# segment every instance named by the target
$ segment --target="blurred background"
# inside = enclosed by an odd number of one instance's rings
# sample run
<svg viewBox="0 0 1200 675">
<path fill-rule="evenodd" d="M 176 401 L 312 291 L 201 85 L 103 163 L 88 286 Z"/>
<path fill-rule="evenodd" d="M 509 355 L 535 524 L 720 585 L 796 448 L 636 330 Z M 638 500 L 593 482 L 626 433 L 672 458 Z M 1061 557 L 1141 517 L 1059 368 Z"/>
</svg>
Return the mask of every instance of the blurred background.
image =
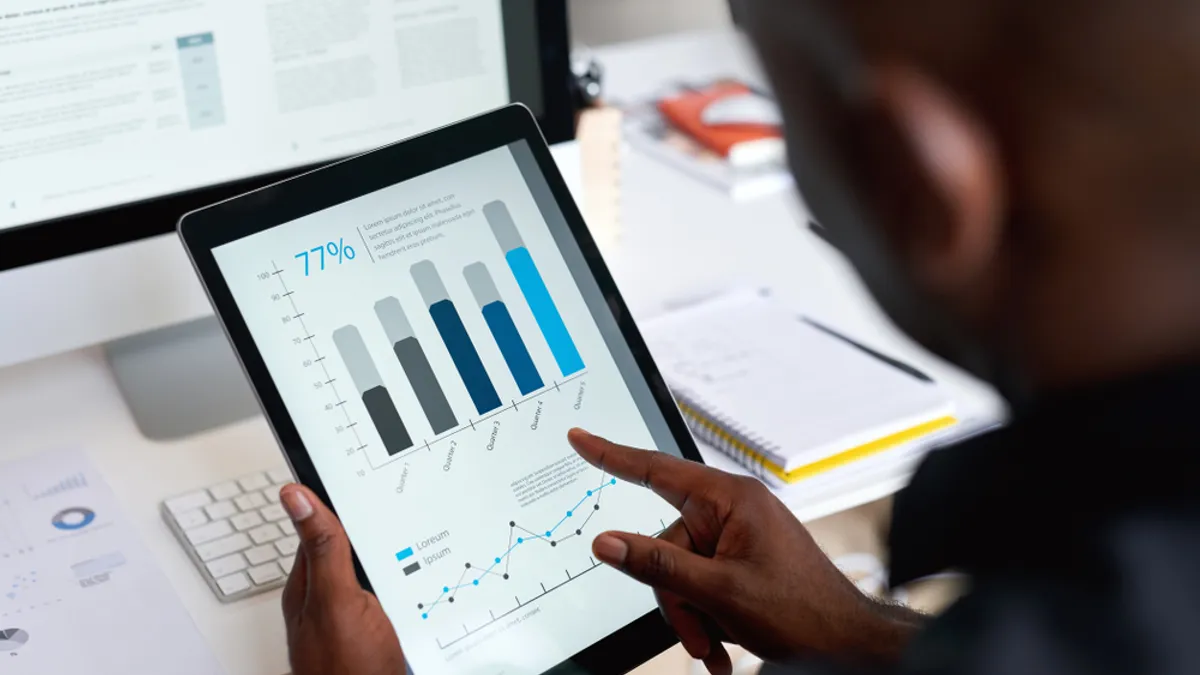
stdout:
<svg viewBox="0 0 1200 675">
<path fill-rule="evenodd" d="M 576 45 L 596 46 L 678 32 L 721 28 L 730 25 L 728 0 L 571 0 L 570 5 L 572 35 Z"/>
</svg>

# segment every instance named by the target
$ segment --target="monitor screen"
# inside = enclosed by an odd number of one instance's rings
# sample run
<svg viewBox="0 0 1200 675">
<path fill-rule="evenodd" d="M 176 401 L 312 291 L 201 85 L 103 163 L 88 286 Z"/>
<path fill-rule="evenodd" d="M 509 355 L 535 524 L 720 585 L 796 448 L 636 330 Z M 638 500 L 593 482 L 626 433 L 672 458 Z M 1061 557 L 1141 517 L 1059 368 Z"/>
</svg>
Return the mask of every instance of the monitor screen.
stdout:
<svg viewBox="0 0 1200 675">
<path fill-rule="evenodd" d="M 0 9 L 0 230 L 51 220 L 318 164 L 385 144 L 518 99 L 538 108 L 541 98 L 535 0 L 4 0 Z"/>
</svg>

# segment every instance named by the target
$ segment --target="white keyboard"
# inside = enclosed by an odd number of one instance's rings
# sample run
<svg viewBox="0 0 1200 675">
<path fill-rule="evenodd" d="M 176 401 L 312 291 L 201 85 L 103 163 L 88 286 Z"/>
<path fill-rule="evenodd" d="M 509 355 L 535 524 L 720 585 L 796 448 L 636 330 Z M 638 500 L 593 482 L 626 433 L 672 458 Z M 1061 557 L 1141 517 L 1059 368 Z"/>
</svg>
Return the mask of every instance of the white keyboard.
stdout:
<svg viewBox="0 0 1200 675">
<path fill-rule="evenodd" d="M 299 543 L 294 527 L 279 501 L 279 488 L 294 479 L 287 467 L 251 474 L 164 501 L 162 505 L 163 516 L 219 600 L 228 603 L 281 587 L 290 572 Z"/>
</svg>

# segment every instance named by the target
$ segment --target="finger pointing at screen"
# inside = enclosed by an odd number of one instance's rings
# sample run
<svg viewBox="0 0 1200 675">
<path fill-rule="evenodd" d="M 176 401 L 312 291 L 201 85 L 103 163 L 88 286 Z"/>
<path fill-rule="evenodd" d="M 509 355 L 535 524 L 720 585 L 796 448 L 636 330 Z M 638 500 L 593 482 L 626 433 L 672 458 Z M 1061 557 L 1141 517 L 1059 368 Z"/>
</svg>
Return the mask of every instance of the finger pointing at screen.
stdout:
<svg viewBox="0 0 1200 675">
<path fill-rule="evenodd" d="M 647 487 L 680 510 L 681 518 L 657 539 L 623 532 L 606 532 L 594 539 L 593 550 L 599 560 L 656 589 L 664 613 L 693 657 L 705 659 L 713 674 L 722 673 L 729 658 L 711 659 L 720 640 L 734 641 L 765 659 L 783 659 L 806 653 L 845 654 L 860 658 L 891 658 L 915 628 L 865 596 L 828 560 L 799 521 L 763 484 L 750 478 L 735 476 L 661 453 L 627 448 L 577 429 L 569 432 L 569 441 L 584 460 L 621 479 Z"/>
</svg>

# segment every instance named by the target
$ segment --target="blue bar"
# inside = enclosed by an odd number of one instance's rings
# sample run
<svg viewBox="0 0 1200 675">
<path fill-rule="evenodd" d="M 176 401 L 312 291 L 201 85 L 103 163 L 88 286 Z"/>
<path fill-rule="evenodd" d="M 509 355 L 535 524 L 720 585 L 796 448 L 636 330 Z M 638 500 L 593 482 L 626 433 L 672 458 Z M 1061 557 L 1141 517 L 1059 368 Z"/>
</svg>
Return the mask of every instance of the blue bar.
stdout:
<svg viewBox="0 0 1200 675">
<path fill-rule="evenodd" d="M 520 390 L 522 395 L 527 395 L 542 388 L 544 384 L 529 353 L 527 348 L 517 329 L 505 304 L 501 300 L 489 304 L 482 308 L 483 315 Z"/>
<path fill-rule="evenodd" d="M 564 377 L 569 376 L 584 369 L 585 365 L 545 284 L 528 250 L 524 246 L 507 251 L 506 259 Z"/>
<path fill-rule="evenodd" d="M 413 549 L 410 547 L 396 553 L 396 561 L 402 561 L 412 556 L 413 554 Z"/>
<path fill-rule="evenodd" d="M 452 301 L 443 299 L 429 307 L 430 314 L 473 401 L 479 414 L 484 414 L 502 406 L 497 392 L 467 331 Z"/>
</svg>

